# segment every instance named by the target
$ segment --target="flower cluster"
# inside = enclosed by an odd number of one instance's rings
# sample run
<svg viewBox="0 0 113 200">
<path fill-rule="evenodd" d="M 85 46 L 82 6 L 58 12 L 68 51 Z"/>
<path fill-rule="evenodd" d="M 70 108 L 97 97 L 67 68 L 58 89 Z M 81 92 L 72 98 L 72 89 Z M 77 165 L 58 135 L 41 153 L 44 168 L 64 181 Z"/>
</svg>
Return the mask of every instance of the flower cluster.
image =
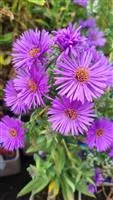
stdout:
<svg viewBox="0 0 113 200">
<path fill-rule="evenodd" d="M 88 38 L 88 42 L 89 46 L 102 47 L 105 45 L 106 41 L 106 40 L 104 36 L 104 32 L 103 32 L 98 28 L 96 23 L 96 19 L 92 17 L 90 17 L 86 20 L 81 20 L 79 21 L 79 25 L 84 29 L 86 29 L 87 34 L 86 34 Z"/>
<path fill-rule="evenodd" d="M 16 72 L 16 76 L 11 80 L 8 81 L 4 90 L 4 97 L 5 103 L 11 110 L 14 114 L 19 115 L 25 114 L 34 109 L 40 106 L 45 104 L 43 98 L 45 98 L 47 94 L 49 89 L 48 82 L 48 75 L 46 67 L 48 60 L 47 54 L 50 52 L 51 38 L 48 32 L 44 30 L 40 31 L 36 30 L 31 30 L 27 31 L 20 36 L 13 45 L 12 54 L 12 58 L 13 66 Z M 19 120 L 14 119 L 7 116 L 4 116 L 0 123 L 0 142 L 6 149 L 11 150 L 17 149 L 23 147 L 24 141 L 24 134 L 26 130 L 24 128 L 24 124 Z"/>
<path fill-rule="evenodd" d="M 51 106 L 48 111 L 48 122 L 52 129 L 54 131 L 65 136 L 70 135 L 78 135 L 83 134 L 86 138 L 86 142 L 89 148 L 95 148 L 99 151 L 106 151 L 111 146 L 113 139 L 113 123 L 109 120 L 105 118 L 97 119 L 94 109 L 95 107 L 94 100 L 102 96 L 107 88 L 112 85 L 110 80 L 112 80 L 113 70 L 112 66 L 104 55 L 95 48 L 98 46 L 102 46 L 105 41 L 101 32 L 97 35 L 98 31 L 95 20 L 93 19 L 89 19 L 83 24 L 82 22 L 80 27 L 70 24 L 65 28 L 55 31 L 50 34 L 46 31 L 32 30 L 25 31 L 13 44 L 12 55 L 13 66 L 16 71 L 16 75 L 13 79 L 8 81 L 4 90 L 4 97 L 6 105 L 7 105 L 15 115 L 20 115 L 31 112 L 41 106 L 45 106 L 50 99 L 55 99 L 51 102 Z M 1 120 L 0 125 L 1 136 L 0 141 L 6 149 L 12 150 L 23 146 L 23 142 L 25 129 L 23 127 L 23 122 L 10 118 L 6 116 Z M 54 70 L 49 74 L 54 74 L 54 89 L 55 96 L 50 97 L 52 88 L 49 84 L 50 79 L 48 75 L 51 70 Z M 55 65 L 54 69 L 49 68 L 52 54 L 54 48 L 58 50 L 54 61 Z M 89 35 L 82 35 L 82 27 L 88 27 L 92 28 L 93 32 L 89 28 Z M 75 1 L 80 3 L 84 6 L 86 5 L 87 1 Z M 97 37 L 94 43 L 94 38 L 91 34 L 96 34 Z"/>
</svg>

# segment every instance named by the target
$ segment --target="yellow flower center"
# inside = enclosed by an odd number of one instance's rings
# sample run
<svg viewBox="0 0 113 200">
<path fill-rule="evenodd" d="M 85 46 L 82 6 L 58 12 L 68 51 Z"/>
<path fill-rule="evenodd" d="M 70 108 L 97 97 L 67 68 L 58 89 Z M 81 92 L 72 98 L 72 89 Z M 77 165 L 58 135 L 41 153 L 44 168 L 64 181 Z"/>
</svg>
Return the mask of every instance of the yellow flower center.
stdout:
<svg viewBox="0 0 113 200">
<path fill-rule="evenodd" d="M 78 68 L 75 73 L 75 75 L 76 79 L 80 82 L 87 82 L 89 78 L 89 76 L 88 69 L 87 69 L 83 67 L 79 68 Z"/>
<path fill-rule="evenodd" d="M 67 116 L 71 119 L 73 120 L 77 118 L 77 112 L 75 110 L 71 109 L 67 109 L 65 112 L 66 116 Z"/>
<path fill-rule="evenodd" d="M 99 128 L 101 129 L 97 129 L 96 134 L 98 136 L 102 136 L 104 133 L 103 129 Z"/>
<path fill-rule="evenodd" d="M 35 92 L 37 91 L 37 84 L 34 82 L 36 81 L 30 80 L 28 82 L 28 89 L 29 87 L 30 91 Z"/>
<path fill-rule="evenodd" d="M 38 53 L 40 52 L 40 49 L 38 48 L 34 48 L 30 50 L 29 53 L 30 56 L 33 57 Z"/>
<path fill-rule="evenodd" d="M 17 130 L 13 128 L 12 129 L 11 128 L 9 132 L 12 137 L 16 137 L 17 135 Z"/>
</svg>

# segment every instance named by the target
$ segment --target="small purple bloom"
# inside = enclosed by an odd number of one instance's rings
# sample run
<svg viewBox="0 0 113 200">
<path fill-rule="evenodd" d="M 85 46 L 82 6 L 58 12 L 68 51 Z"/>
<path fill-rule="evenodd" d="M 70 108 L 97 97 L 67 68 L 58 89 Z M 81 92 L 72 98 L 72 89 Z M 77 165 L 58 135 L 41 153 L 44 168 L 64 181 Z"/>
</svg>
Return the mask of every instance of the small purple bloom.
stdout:
<svg viewBox="0 0 113 200">
<path fill-rule="evenodd" d="M 88 3 L 88 0 L 74 0 L 74 4 L 75 3 L 83 7 L 86 7 Z"/>
<path fill-rule="evenodd" d="M 89 184 L 88 187 L 88 192 L 91 193 L 95 193 L 97 190 L 96 186 L 93 184 Z"/>
<path fill-rule="evenodd" d="M 81 37 L 80 29 L 81 29 L 80 27 L 76 28 L 75 25 L 72 25 L 71 22 L 67 28 L 64 28 L 57 31 L 55 31 L 53 32 L 54 36 L 55 43 L 58 45 L 61 50 L 62 51 L 66 53 L 64 54 L 68 54 L 71 50 L 80 48 L 81 47 L 86 44 L 86 37 L 82 36 Z"/>
<path fill-rule="evenodd" d="M 95 174 L 93 178 L 94 184 L 89 184 L 88 186 L 88 190 L 90 193 L 94 193 L 97 192 L 97 187 L 101 185 L 103 183 L 104 179 L 102 172 L 100 168 L 96 168 L 95 170 Z"/>
<path fill-rule="evenodd" d="M 48 92 L 48 76 L 44 70 L 44 69 L 38 62 L 38 66 L 32 66 L 31 70 L 23 71 L 23 73 L 18 74 L 16 78 L 12 81 L 14 81 L 14 85 L 17 91 L 19 91 L 19 93 L 18 97 L 22 99 L 22 100 L 29 109 L 33 106 L 35 108 L 39 106 L 44 104 L 43 98 Z"/>
<path fill-rule="evenodd" d="M 101 47 L 105 45 L 106 41 L 106 39 L 104 37 L 104 33 L 103 32 L 98 29 L 100 28 L 90 28 L 88 31 L 88 41 L 89 45 L 93 46 L 93 45 L 97 47 Z"/>
<path fill-rule="evenodd" d="M 64 56 L 61 61 L 57 63 L 57 67 L 55 70 L 56 77 L 56 81 L 55 84 L 59 86 L 57 88 L 59 91 L 59 95 L 64 96 L 62 95 L 66 95 L 71 100 L 78 100 L 82 102 L 83 104 L 86 100 L 91 101 L 95 98 L 97 98 L 101 96 L 104 92 L 104 91 L 107 86 L 108 77 L 109 77 L 111 72 L 111 68 L 109 65 L 108 60 L 106 60 L 104 56 L 101 56 L 99 60 L 95 61 L 93 57 L 93 53 L 89 50 L 90 51 L 85 51 L 81 54 L 78 54 L 78 57 L 74 52 L 69 56 Z"/>
<path fill-rule="evenodd" d="M 94 115 L 93 107 L 93 103 L 85 102 L 83 105 L 81 102 L 75 101 L 70 101 L 68 98 L 64 97 L 60 97 L 62 98 L 57 98 L 53 101 L 52 106 L 49 111 L 48 113 L 49 115 L 49 122 L 53 123 L 52 124 L 52 129 L 59 132 L 60 134 L 65 135 L 78 135 L 79 133 L 83 133 L 88 130 L 88 126 L 92 124 Z"/>
<path fill-rule="evenodd" d="M 4 116 L 0 122 L 0 143 L 2 143 L 2 146 L 7 150 L 12 151 L 16 149 L 21 148 L 24 146 L 24 135 L 25 129 L 23 128 L 23 124 L 19 119 L 15 119 L 8 116 Z"/>
<path fill-rule="evenodd" d="M 94 147 L 100 152 L 105 151 L 110 147 L 113 142 L 113 122 L 110 121 L 110 120 L 103 118 L 99 118 L 101 119 L 96 120 L 94 124 L 93 124 L 91 128 L 90 127 L 87 133 L 87 137 L 86 140 L 89 147 L 90 148 L 94 148 Z"/>
<path fill-rule="evenodd" d="M 18 69 L 19 68 L 30 68 L 32 64 L 34 64 L 35 61 L 41 61 L 41 63 L 44 63 L 46 61 L 47 57 L 47 55 L 45 55 L 49 52 L 49 48 L 51 44 L 51 41 L 49 33 L 44 30 L 41 31 L 35 30 L 30 29 L 29 31 L 25 31 L 16 41 L 13 45 L 13 54 L 12 52 L 13 62 L 14 66 Z"/>
<path fill-rule="evenodd" d="M 84 28 L 92 28 L 96 27 L 96 19 L 92 17 L 90 17 L 86 20 L 81 20 L 79 21 L 79 25 L 83 27 Z"/>
<path fill-rule="evenodd" d="M 103 183 L 104 179 L 102 172 L 103 171 L 99 168 L 96 168 L 95 171 L 95 175 L 93 179 L 97 187 L 98 186 L 99 186 Z"/>
<path fill-rule="evenodd" d="M 17 96 L 19 96 L 19 92 L 17 92 L 14 85 L 13 80 L 12 80 L 8 81 L 8 82 L 5 89 L 4 88 L 5 95 L 4 99 L 7 106 L 11 108 L 11 111 L 15 113 L 16 114 L 22 114 L 27 112 L 28 110 L 27 106 L 25 104 L 20 97 Z"/>
</svg>

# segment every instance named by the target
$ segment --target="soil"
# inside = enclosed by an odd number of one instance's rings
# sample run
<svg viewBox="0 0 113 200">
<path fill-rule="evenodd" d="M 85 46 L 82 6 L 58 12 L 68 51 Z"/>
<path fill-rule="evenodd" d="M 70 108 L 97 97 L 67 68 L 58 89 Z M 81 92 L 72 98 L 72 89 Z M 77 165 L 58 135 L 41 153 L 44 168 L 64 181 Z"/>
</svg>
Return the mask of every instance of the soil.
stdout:
<svg viewBox="0 0 113 200">
<path fill-rule="evenodd" d="M 103 193 L 101 193 L 97 195 L 96 198 L 92 198 L 87 196 L 82 195 L 82 199 L 80 200 L 106 200 L 106 199 Z M 44 192 L 36 197 L 35 200 L 47 200 L 46 196 L 46 192 L 44 190 Z M 63 200 L 62 196 L 60 197 L 58 197 L 57 200 Z M 78 200 L 78 197 L 76 193 L 75 198 L 75 200 Z M 71 199 L 70 198 L 70 200 L 71 200 Z"/>
</svg>

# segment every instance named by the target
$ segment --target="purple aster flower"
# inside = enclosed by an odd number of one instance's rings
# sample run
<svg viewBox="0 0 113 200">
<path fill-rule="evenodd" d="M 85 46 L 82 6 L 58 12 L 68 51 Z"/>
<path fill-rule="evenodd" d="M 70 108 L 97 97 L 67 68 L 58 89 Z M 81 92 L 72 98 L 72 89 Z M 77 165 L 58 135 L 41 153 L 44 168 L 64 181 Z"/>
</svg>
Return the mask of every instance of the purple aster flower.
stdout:
<svg viewBox="0 0 113 200">
<path fill-rule="evenodd" d="M 75 3 L 83 7 L 86 7 L 88 3 L 88 0 L 74 0 L 74 4 Z"/>
<path fill-rule="evenodd" d="M 113 122 L 112 122 L 107 119 L 102 118 L 97 120 L 96 120 L 94 124 L 92 126 L 88 131 L 87 134 L 87 138 L 86 140 L 89 147 L 89 148 L 93 148 L 94 147 L 100 152 L 105 151 L 110 147 L 113 142 Z"/>
<path fill-rule="evenodd" d="M 46 54 L 49 52 L 49 48 L 51 44 L 51 41 L 49 33 L 44 30 L 41 31 L 35 30 L 30 29 L 29 31 L 25 31 L 16 41 L 13 45 L 13 54 L 12 52 L 13 59 L 13 63 L 14 65 L 17 69 L 23 67 L 31 67 L 31 66 L 36 60 L 41 61 L 41 63 L 43 63 L 45 62 L 47 58 Z"/>
<path fill-rule="evenodd" d="M 22 100 L 29 109 L 33 106 L 35 108 L 43 104 L 44 104 L 43 97 L 47 94 L 48 90 L 48 77 L 46 73 L 41 65 L 37 65 L 39 66 L 32 66 L 32 68 L 31 69 L 27 71 L 22 71 L 24 72 L 19 74 L 16 76 L 18 77 L 13 80 L 14 81 L 14 85 L 17 91 L 19 91 L 19 93 L 18 97 L 22 99 Z"/>
<path fill-rule="evenodd" d="M 94 113 L 92 107 L 93 109 L 93 104 L 88 102 L 86 102 L 83 104 L 80 102 L 76 101 L 72 101 L 72 103 L 68 98 L 64 97 L 60 97 L 62 98 L 56 98 L 53 102 L 52 106 L 49 111 L 48 113 L 49 115 L 49 122 L 53 123 L 52 124 L 52 129 L 59 132 L 60 134 L 65 135 L 69 135 L 69 134 L 73 135 L 77 135 L 80 133 L 84 133 L 82 132 L 87 131 L 88 127 L 93 121 Z"/>
<path fill-rule="evenodd" d="M 16 149 L 21 148 L 24 146 L 24 135 L 25 129 L 23 127 L 23 123 L 18 119 L 10 118 L 9 116 L 5 116 L 5 118 L 4 116 L 0 122 L 0 143 L 2 143 L 2 146 L 7 150 L 12 151 Z"/>
<path fill-rule="evenodd" d="M 71 22 L 67 28 L 64 28 L 57 31 L 55 31 L 53 32 L 54 36 L 55 43 L 58 45 L 61 50 L 62 51 L 66 53 L 64 54 L 67 54 L 74 49 L 77 49 L 83 47 L 86 43 L 86 37 L 82 36 L 81 35 L 80 31 L 81 27 L 76 28 L 75 25 L 72 25 Z"/>
<path fill-rule="evenodd" d="M 99 60 L 98 61 L 94 61 L 92 52 L 90 50 L 82 53 L 77 56 L 73 53 L 70 57 L 68 56 L 63 57 L 61 61 L 57 63 L 57 67 L 55 70 L 56 77 L 56 81 L 55 84 L 60 85 L 56 88 L 59 89 L 59 93 L 61 96 L 65 95 L 72 100 L 80 100 L 83 104 L 86 100 L 91 101 L 94 99 L 92 98 L 97 98 L 101 96 L 104 92 L 104 90 L 107 86 L 107 82 L 108 78 L 109 77 L 111 72 L 111 68 L 109 65 L 108 60 L 106 60 L 104 56 L 101 56 Z"/>
<path fill-rule="evenodd" d="M 96 27 L 96 19 L 92 17 L 90 17 L 86 20 L 81 20 L 79 21 L 79 25 L 83 27 L 84 28 L 92 28 Z"/>
<path fill-rule="evenodd" d="M 93 45 L 97 47 L 101 47 L 105 45 L 106 41 L 106 39 L 104 37 L 104 33 L 103 32 L 98 29 L 100 28 L 90 28 L 88 31 L 88 41 L 89 45 L 93 46 Z"/>
<path fill-rule="evenodd" d="M 4 88 L 5 95 L 4 99 L 7 106 L 11 108 L 11 111 L 15 113 L 15 114 L 19 114 L 26 113 L 28 109 L 28 108 L 19 96 L 18 98 L 19 95 L 19 92 L 17 92 L 14 85 L 13 80 L 12 80 L 8 81 L 8 82 L 5 89 Z"/>
</svg>

